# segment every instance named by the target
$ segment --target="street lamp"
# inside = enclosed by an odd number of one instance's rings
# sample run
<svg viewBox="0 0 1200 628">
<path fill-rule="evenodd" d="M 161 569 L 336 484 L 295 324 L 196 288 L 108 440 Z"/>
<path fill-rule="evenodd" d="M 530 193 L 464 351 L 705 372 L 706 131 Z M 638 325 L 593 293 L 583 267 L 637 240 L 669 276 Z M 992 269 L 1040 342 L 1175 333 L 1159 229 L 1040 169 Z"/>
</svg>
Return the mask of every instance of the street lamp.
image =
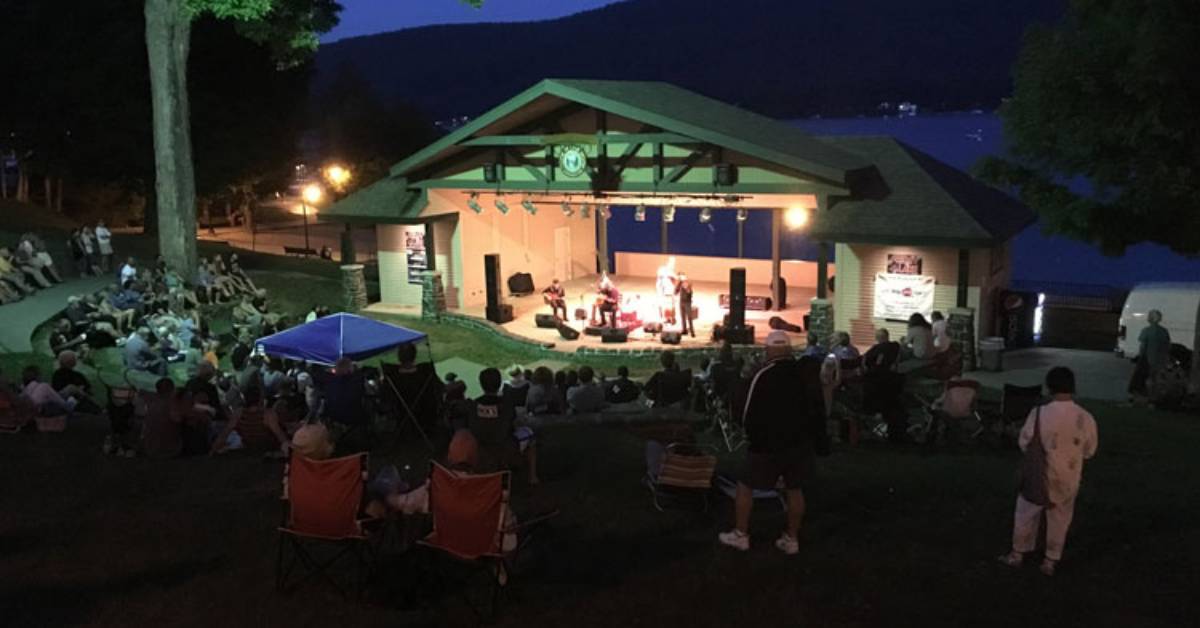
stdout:
<svg viewBox="0 0 1200 628">
<path fill-rule="evenodd" d="M 809 212 L 805 208 L 798 206 L 793 206 L 786 211 L 784 218 L 785 222 L 790 229 L 800 229 L 806 226 L 809 220 Z"/>
<path fill-rule="evenodd" d="M 342 192 L 347 184 L 350 180 L 352 175 L 349 169 L 339 165 L 331 165 L 325 169 L 324 173 L 325 177 L 336 191 Z"/>
<path fill-rule="evenodd" d="M 308 205 L 318 203 L 322 197 L 323 192 L 320 186 L 315 184 L 310 184 L 303 189 L 302 194 L 302 203 L 304 223 L 304 241 L 306 250 L 310 250 L 309 241 L 308 216 Z"/>
</svg>

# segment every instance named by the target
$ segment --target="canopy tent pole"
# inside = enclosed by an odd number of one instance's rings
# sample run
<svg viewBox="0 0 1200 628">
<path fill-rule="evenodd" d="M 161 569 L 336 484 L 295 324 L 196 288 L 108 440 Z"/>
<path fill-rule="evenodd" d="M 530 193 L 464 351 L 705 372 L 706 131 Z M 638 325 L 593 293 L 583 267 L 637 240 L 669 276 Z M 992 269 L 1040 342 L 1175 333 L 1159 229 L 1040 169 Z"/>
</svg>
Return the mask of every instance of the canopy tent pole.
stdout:
<svg viewBox="0 0 1200 628">
<path fill-rule="evenodd" d="M 781 274 L 781 239 L 783 212 L 781 208 L 772 208 L 771 247 L 772 252 L 771 265 L 772 279 L 771 284 L 772 302 L 775 310 L 781 310 L 781 298 L 782 294 L 780 278 Z"/>
</svg>

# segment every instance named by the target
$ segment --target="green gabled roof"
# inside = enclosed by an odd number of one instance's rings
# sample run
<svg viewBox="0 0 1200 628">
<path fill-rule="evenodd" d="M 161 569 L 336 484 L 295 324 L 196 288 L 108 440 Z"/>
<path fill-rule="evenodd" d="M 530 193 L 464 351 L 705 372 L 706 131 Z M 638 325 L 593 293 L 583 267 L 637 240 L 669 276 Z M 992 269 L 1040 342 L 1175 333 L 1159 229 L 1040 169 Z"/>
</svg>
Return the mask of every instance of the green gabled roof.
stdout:
<svg viewBox="0 0 1200 628">
<path fill-rule="evenodd" d="M 344 222 L 365 221 L 375 223 L 383 223 L 392 222 L 399 223 L 415 221 L 428 202 L 423 190 L 409 188 L 406 178 L 386 176 L 385 177 L 359 190 L 330 206 L 320 211 L 319 216 Z"/>
<path fill-rule="evenodd" d="M 790 125 L 663 82 L 547 79 L 513 97 L 393 167 L 391 171 L 394 176 L 404 176 L 464 149 L 458 144 L 540 98 L 553 97 L 577 103 L 742 153 L 759 159 L 843 185 L 849 172 L 867 168 L 871 165 L 858 156 L 829 145 Z"/>
<path fill-rule="evenodd" d="M 832 241 L 889 244 L 916 244 L 973 247 L 991 246 L 1007 241 L 1036 220 L 1034 213 L 1020 202 L 1001 191 L 979 182 L 966 173 L 891 137 L 881 136 L 819 137 L 823 142 L 859 156 L 876 165 L 884 188 L 869 198 L 836 198 L 831 200 L 830 208 L 819 215 L 810 229 L 813 237 Z"/>
</svg>

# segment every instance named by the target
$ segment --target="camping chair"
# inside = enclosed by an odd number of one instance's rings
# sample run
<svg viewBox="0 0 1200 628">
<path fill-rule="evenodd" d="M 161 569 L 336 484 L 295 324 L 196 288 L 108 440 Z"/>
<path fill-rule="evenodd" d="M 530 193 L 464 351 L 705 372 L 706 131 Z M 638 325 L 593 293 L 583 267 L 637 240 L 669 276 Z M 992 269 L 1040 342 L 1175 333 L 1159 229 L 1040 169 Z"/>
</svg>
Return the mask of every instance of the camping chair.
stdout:
<svg viewBox="0 0 1200 628">
<path fill-rule="evenodd" d="M 942 430 L 952 424 L 959 424 L 963 421 L 973 418 L 982 425 L 982 420 L 976 409 L 980 383 L 974 380 L 957 379 L 946 381 L 941 397 L 923 406 L 923 416 L 920 422 L 910 428 L 910 433 L 916 440 L 931 444 L 936 442 Z M 980 432 L 977 430 L 970 435 L 977 436 Z"/>
<path fill-rule="evenodd" d="M 401 414 L 398 428 L 406 422 L 412 425 L 429 447 L 433 449 L 432 442 L 422 426 L 420 415 L 431 413 L 432 418 L 438 416 L 442 383 L 437 374 L 434 365 L 430 362 L 414 364 L 416 371 L 412 373 L 401 372 L 399 365 L 385 363 L 381 365 L 383 379 L 394 396 L 394 402 Z"/>
<path fill-rule="evenodd" d="M 707 408 L 713 424 L 719 429 L 728 452 L 734 452 L 746 444 L 746 438 L 743 427 L 734 421 L 732 410 L 729 401 L 715 392 L 714 387 L 710 384 L 704 388 L 707 398 Z"/>
<path fill-rule="evenodd" d="M 1004 384 L 1000 406 L 998 421 L 993 421 L 985 427 L 995 433 L 1000 437 L 1004 438 L 1011 435 L 1015 437 L 1032 411 L 1042 401 L 1042 390 L 1040 385 L 1024 386 Z"/>
<path fill-rule="evenodd" d="M 664 511 L 664 505 L 672 505 L 688 501 L 689 497 L 697 497 L 703 511 L 707 512 L 709 505 L 709 494 L 711 490 L 717 459 L 714 449 L 708 446 L 680 443 L 671 443 L 661 453 L 657 467 L 647 474 L 646 484 L 651 493 L 654 506 L 660 511 Z"/>
<path fill-rule="evenodd" d="M 289 576 L 298 561 L 308 572 L 300 582 L 319 575 L 345 595 L 347 591 L 329 574 L 329 568 L 349 554 L 355 561 L 357 569 L 355 587 L 359 593 L 365 588 L 367 575 L 374 558 L 374 535 L 370 532 L 379 520 L 362 516 L 368 465 L 368 453 L 327 460 L 315 460 L 293 453 L 284 471 L 284 524 L 277 528 L 280 533 L 276 569 L 276 587 L 280 592 L 287 588 Z M 335 546 L 336 552 L 321 559 L 311 550 L 320 545 Z M 292 559 L 285 561 L 285 555 L 290 546 Z"/>
<path fill-rule="evenodd" d="M 431 471 L 429 487 L 429 504 L 433 529 L 419 544 L 470 570 L 454 589 L 463 595 L 464 600 L 474 613 L 489 620 L 495 616 L 503 590 L 508 584 L 519 554 L 528 544 L 535 528 L 558 513 L 552 512 L 515 524 L 510 514 L 509 502 L 511 475 L 507 471 L 477 475 L 454 472 L 434 461 Z M 489 602 L 482 609 L 470 600 L 467 583 L 481 576 L 486 578 L 490 587 Z M 510 539 L 517 534 L 516 543 Z"/>
</svg>

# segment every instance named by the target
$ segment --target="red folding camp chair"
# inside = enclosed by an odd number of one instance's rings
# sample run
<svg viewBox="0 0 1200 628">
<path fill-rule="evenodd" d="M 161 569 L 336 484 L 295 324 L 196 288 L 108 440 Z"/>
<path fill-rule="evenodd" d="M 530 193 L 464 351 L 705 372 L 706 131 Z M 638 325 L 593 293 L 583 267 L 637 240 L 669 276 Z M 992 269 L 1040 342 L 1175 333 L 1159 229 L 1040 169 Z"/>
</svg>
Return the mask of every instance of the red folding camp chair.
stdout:
<svg viewBox="0 0 1200 628">
<path fill-rule="evenodd" d="M 308 571 L 304 580 L 319 575 L 345 595 L 346 591 L 328 572 L 330 567 L 347 555 L 354 558 L 357 570 L 355 588 L 360 594 L 365 587 L 368 571 L 373 562 L 375 547 L 372 531 L 379 520 L 363 516 L 365 485 L 368 473 L 368 454 L 362 453 L 340 458 L 318 461 L 293 453 L 284 471 L 284 524 L 277 529 L 280 533 L 276 574 L 277 590 L 284 591 L 297 561 Z M 333 552 L 319 559 L 314 550 L 321 545 L 333 547 Z M 291 559 L 285 566 L 285 552 L 291 547 Z"/>
<path fill-rule="evenodd" d="M 452 471 L 434 462 L 432 466 L 429 489 L 433 529 L 419 544 L 470 568 L 470 572 L 455 589 L 462 593 L 467 604 L 477 615 L 489 619 L 494 618 L 502 591 L 507 584 L 520 551 L 528 542 L 535 527 L 558 513 L 552 512 L 518 523 L 509 514 L 510 475 L 508 471 L 476 475 Z M 491 590 L 486 608 L 482 611 L 468 596 L 467 580 L 486 575 Z"/>
</svg>

